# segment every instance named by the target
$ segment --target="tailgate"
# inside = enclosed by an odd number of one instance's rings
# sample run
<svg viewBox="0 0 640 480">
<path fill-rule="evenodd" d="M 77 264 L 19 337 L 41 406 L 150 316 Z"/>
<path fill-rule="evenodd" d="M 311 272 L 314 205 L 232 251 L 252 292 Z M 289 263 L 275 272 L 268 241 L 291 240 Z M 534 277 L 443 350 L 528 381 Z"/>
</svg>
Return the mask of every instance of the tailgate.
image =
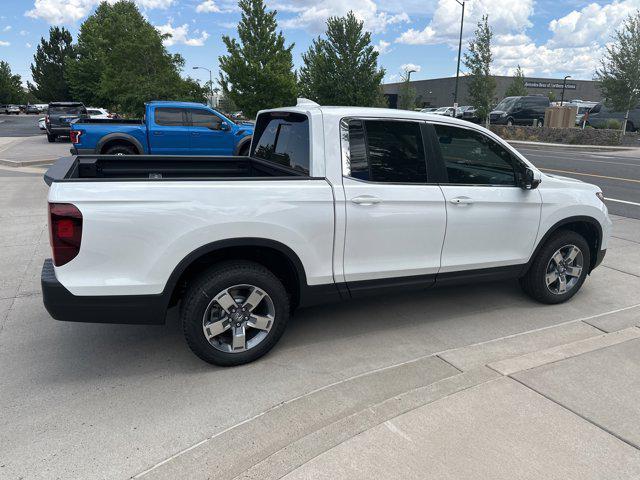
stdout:
<svg viewBox="0 0 640 480">
<path fill-rule="evenodd" d="M 75 166 L 76 158 L 72 156 L 68 157 L 62 157 L 47 170 L 44 175 L 44 180 L 47 185 L 51 186 L 53 181 L 60 180 L 66 178 L 70 170 Z"/>
</svg>

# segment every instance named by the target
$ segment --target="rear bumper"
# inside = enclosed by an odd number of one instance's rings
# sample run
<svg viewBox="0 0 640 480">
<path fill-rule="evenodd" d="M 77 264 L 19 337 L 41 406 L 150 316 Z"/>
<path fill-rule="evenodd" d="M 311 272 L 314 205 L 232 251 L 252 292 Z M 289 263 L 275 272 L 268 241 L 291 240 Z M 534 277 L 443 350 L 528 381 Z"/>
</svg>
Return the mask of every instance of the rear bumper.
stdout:
<svg viewBox="0 0 640 480">
<path fill-rule="evenodd" d="M 64 321 L 121 324 L 164 324 L 167 305 L 168 303 L 164 295 L 98 296 L 75 296 L 57 280 L 51 259 L 46 259 L 43 265 L 41 277 L 43 300 L 46 309 L 54 319 Z"/>
<path fill-rule="evenodd" d="M 95 150 L 96 149 L 79 148 L 74 147 L 70 148 L 70 153 L 73 155 L 91 155 L 96 153 Z"/>
<path fill-rule="evenodd" d="M 62 127 L 58 126 L 54 127 L 49 126 L 46 131 L 50 134 L 68 136 L 70 135 L 70 127 Z"/>
</svg>

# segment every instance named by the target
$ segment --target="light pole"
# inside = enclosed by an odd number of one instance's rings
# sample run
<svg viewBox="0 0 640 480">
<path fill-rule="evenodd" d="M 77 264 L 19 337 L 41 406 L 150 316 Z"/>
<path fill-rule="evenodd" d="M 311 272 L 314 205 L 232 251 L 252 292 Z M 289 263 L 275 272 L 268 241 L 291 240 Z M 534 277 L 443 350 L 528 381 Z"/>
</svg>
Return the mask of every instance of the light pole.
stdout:
<svg viewBox="0 0 640 480">
<path fill-rule="evenodd" d="M 561 108 L 563 105 L 565 92 L 566 84 L 566 80 L 572 77 L 569 75 L 568 75 L 564 77 L 563 84 L 562 92 L 561 97 Z"/>
<path fill-rule="evenodd" d="M 207 68 L 198 66 L 194 66 L 193 68 L 194 70 L 201 69 L 205 70 L 209 72 L 210 80 L 209 84 L 210 94 L 210 99 L 209 102 L 211 107 L 213 103 L 213 91 L 212 74 L 211 70 Z"/>
<path fill-rule="evenodd" d="M 456 2 L 462 6 L 462 12 L 460 30 L 459 43 L 459 47 L 457 63 L 456 79 L 455 83 L 454 102 L 454 106 L 457 107 L 458 97 L 458 87 L 460 66 L 461 56 L 461 51 L 463 31 L 464 19 L 465 5 L 465 1 L 456 0 Z"/>
<path fill-rule="evenodd" d="M 407 83 L 411 82 L 410 81 L 411 73 L 415 73 L 418 71 L 416 70 L 408 70 L 407 72 L 406 70 L 407 76 Z"/>
</svg>

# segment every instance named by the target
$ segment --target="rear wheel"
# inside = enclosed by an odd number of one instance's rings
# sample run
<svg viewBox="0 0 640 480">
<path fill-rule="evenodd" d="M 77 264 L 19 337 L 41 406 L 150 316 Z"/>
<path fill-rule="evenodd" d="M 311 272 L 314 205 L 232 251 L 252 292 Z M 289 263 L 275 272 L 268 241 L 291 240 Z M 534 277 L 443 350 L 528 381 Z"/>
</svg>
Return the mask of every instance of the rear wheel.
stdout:
<svg viewBox="0 0 640 480">
<path fill-rule="evenodd" d="M 277 342 L 283 333 L 289 317 L 289 304 L 287 292 L 278 278 L 272 273 L 261 265 L 246 261 L 235 261 L 222 263 L 204 272 L 196 281 L 192 283 L 183 299 L 181 314 L 184 335 L 189 346 L 196 355 L 206 362 L 222 366 L 231 366 L 243 364 L 257 359 L 266 354 Z"/>
<path fill-rule="evenodd" d="M 514 124 L 514 120 L 511 118 L 510 117 L 507 121 L 507 126 L 513 126 Z"/>
<path fill-rule="evenodd" d="M 567 230 L 561 230 L 553 235 L 539 251 L 527 273 L 519 280 L 524 291 L 533 298 L 543 303 L 552 304 L 561 303 L 571 298 L 580 289 L 586 278 L 590 263 L 590 249 L 585 239 L 578 233 Z"/>
<path fill-rule="evenodd" d="M 120 144 L 116 145 L 110 147 L 106 149 L 104 153 L 108 155 L 133 155 L 137 153 L 133 147 L 126 145 Z"/>
<path fill-rule="evenodd" d="M 47 139 L 49 143 L 53 143 L 55 142 L 57 137 L 56 135 L 47 133 Z"/>
</svg>

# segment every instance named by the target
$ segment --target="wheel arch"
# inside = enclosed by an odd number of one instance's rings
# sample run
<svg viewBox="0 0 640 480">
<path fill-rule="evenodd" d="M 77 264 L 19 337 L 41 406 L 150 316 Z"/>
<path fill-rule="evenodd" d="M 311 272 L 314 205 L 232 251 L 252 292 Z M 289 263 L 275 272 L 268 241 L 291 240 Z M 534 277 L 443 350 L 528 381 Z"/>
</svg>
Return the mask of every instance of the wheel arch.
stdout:
<svg viewBox="0 0 640 480">
<path fill-rule="evenodd" d="M 238 156 L 242 150 L 242 149 L 246 147 L 250 147 L 251 142 L 252 138 L 252 135 L 248 135 L 240 140 L 236 146 L 234 150 L 234 155 Z"/>
<path fill-rule="evenodd" d="M 101 138 L 96 146 L 96 151 L 101 154 L 109 147 L 116 144 L 128 144 L 136 150 L 138 154 L 144 154 L 144 149 L 141 143 L 134 137 L 130 135 L 121 133 L 112 133 L 108 134 Z"/>
<path fill-rule="evenodd" d="M 308 288 L 306 275 L 303 264 L 298 256 L 291 248 L 277 241 L 268 239 L 251 237 L 221 240 L 204 245 L 187 255 L 174 269 L 168 280 L 163 293 L 168 298 L 168 306 L 174 305 L 178 302 L 190 280 L 194 278 L 209 267 L 222 260 L 238 259 L 253 261 L 262 265 L 271 271 L 280 279 L 291 296 L 291 303 L 292 309 L 299 305 Z"/>
<path fill-rule="evenodd" d="M 572 216 L 559 221 L 549 228 L 538 243 L 524 269 L 522 274 L 526 273 L 541 249 L 552 235 L 559 230 L 564 229 L 574 231 L 583 236 L 589 245 L 591 252 L 590 258 L 589 273 L 595 268 L 599 251 L 602 244 L 602 239 L 603 233 L 601 224 L 594 217 L 584 216 Z"/>
</svg>

